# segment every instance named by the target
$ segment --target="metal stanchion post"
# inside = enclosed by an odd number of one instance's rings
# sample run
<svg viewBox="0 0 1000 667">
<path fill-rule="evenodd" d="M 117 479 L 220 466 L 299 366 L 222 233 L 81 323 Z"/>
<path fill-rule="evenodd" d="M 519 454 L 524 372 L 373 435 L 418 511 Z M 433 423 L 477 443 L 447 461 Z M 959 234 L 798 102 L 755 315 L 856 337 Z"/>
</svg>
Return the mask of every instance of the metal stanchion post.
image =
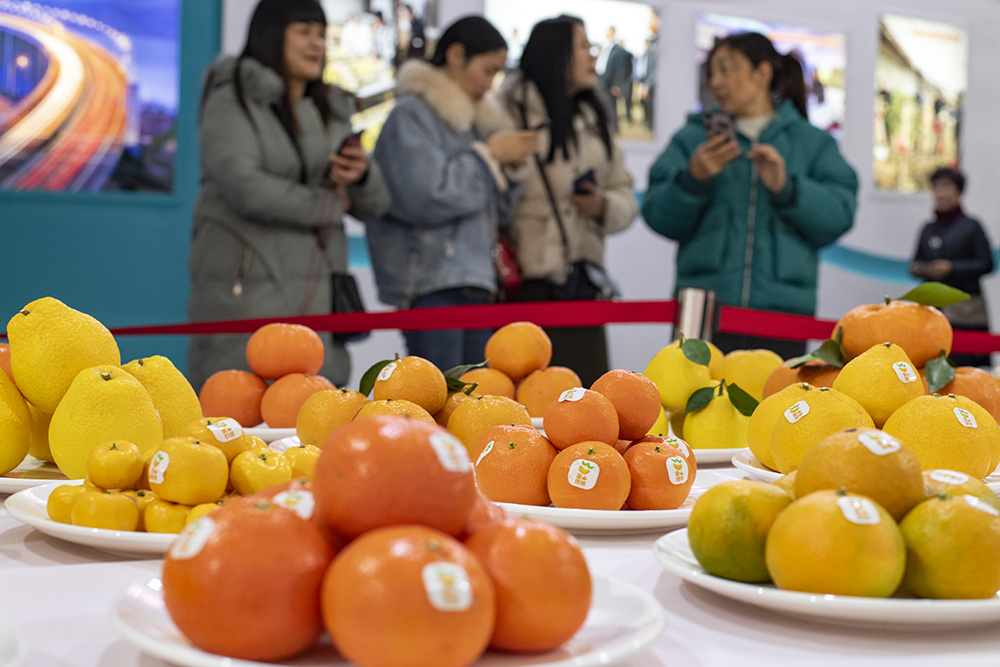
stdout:
<svg viewBox="0 0 1000 667">
<path fill-rule="evenodd" d="M 673 336 L 674 340 L 678 339 L 682 332 L 686 338 L 696 338 L 711 342 L 715 328 L 717 313 L 717 302 L 713 291 L 694 288 L 685 288 L 678 291 L 677 306 Z"/>
</svg>

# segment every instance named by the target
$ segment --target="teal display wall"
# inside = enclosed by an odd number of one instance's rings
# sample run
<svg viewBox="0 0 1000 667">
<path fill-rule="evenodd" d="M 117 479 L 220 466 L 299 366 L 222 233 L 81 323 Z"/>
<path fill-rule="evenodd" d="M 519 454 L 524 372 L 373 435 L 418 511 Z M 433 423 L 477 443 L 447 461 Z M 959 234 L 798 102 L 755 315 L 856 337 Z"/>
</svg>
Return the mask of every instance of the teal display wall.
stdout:
<svg viewBox="0 0 1000 667">
<path fill-rule="evenodd" d="M 180 103 L 177 131 L 178 143 L 174 193 L 169 195 L 119 193 L 81 194 L 26 192 L 0 192 L 0 331 L 5 330 L 7 321 L 29 301 L 50 295 L 101 320 L 107 327 L 185 322 L 189 280 L 187 270 L 191 217 L 198 189 L 197 109 L 203 72 L 219 52 L 221 28 L 221 0 L 183 0 L 181 4 Z M 157 353 L 169 357 L 182 371 L 186 366 L 187 338 L 176 336 L 154 337 L 127 337 L 118 339 L 124 361 Z"/>
</svg>

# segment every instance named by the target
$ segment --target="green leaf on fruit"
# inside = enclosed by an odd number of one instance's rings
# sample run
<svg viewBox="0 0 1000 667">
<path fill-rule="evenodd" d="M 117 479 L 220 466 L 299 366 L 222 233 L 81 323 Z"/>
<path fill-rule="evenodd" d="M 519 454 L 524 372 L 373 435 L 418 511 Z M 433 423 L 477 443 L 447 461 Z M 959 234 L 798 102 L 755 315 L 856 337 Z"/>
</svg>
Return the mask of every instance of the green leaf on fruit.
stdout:
<svg viewBox="0 0 1000 667">
<path fill-rule="evenodd" d="M 366 397 L 370 395 L 380 372 L 388 365 L 395 360 L 390 359 L 377 362 L 368 369 L 362 376 L 359 386 L 359 392 Z"/>
<path fill-rule="evenodd" d="M 474 389 L 479 383 L 467 383 L 460 380 L 457 377 L 445 376 L 447 388 L 448 392 L 460 391 L 465 392 L 467 388 L 471 387 Z"/>
<path fill-rule="evenodd" d="M 841 369 L 844 366 L 842 354 L 841 345 L 839 341 L 841 329 L 838 329 L 838 336 L 837 340 L 831 339 L 826 340 L 815 350 L 811 353 L 798 357 L 788 362 L 788 367 L 794 369 L 804 365 L 811 361 L 818 360 Z"/>
<path fill-rule="evenodd" d="M 940 356 L 929 361 L 925 367 L 925 372 L 928 385 L 929 393 L 935 393 L 948 384 L 954 379 L 956 365 L 947 356 L 943 349 Z"/>
<path fill-rule="evenodd" d="M 683 339 L 680 345 L 682 351 L 685 357 L 693 363 L 708 367 L 711 359 L 711 353 L 710 349 L 705 341 L 698 339 Z"/>
<path fill-rule="evenodd" d="M 444 372 L 444 376 L 447 378 L 457 378 L 474 369 L 486 367 L 488 359 L 476 364 L 469 364 L 456 366 Z"/>
<path fill-rule="evenodd" d="M 710 403 L 715 393 L 716 387 L 710 386 L 696 390 L 688 399 L 685 412 L 688 414 L 702 409 Z"/>
<path fill-rule="evenodd" d="M 736 384 L 730 384 L 727 388 L 729 400 L 738 411 L 745 416 L 750 417 L 753 413 L 759 403 L 756 399 Z"/>
<path fill-rule="evenodd" d="M 921 305 L 930 306 L 941 308 L 968 300 L 971 295 L 963 291 L 939 282 L 925 282 L 914 288 L 897 300 L 916 302 Z"/>
</svg>

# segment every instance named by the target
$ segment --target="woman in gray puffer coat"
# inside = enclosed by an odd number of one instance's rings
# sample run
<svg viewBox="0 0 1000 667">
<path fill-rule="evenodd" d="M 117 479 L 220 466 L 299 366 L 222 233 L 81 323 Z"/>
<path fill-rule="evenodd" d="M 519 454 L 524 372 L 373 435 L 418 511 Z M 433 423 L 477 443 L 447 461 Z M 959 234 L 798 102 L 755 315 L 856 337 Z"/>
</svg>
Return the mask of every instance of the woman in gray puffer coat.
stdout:
<svg viewBox="0 0 1000 667">
<path fill-rule="evenodd" d="M 207 78 L 201 112 L 201 189 L 194 216 L 190 266 L 192 284 L 188 315 L 193 322 L 330 313 L 332 301 L 331 275 L 347 272 L 347 242 L 343 224 L 344 212 L 364 220 L 383 214 L 391 201 L 380 171 L 359 146 L 338 149 L 351 132 L 349 118 L 355 107 L 353 97 L 323 84 L 325 16 L 316 0 L 261 0 L 253 14 L 246 47 L 239 59 L 223 58 L 213 66 Z M 249 335 L 193 336 L 189 353 L 188 378 L 198 388 L 214 371 L 247 368 L 244 348 Z M 346 348 L 328 333 L 321 333 L 327 351 L 321 373 L 340 387 L 349 379 L 350 363 Z"/>
</svg>

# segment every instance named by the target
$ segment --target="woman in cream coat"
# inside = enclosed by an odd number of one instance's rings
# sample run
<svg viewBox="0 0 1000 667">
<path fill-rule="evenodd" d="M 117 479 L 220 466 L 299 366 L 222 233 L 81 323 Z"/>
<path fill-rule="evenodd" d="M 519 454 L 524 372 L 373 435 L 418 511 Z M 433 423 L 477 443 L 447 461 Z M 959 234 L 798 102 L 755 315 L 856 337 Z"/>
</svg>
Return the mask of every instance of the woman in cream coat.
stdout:
<svg viewBox="0 0 1000 667">
<path fill-rule="evenodd" d="M 538 157 L 520 173 L 523 189 L 509 231 L 519 255 L 525 280 L 520 289 L 507 298 L 517 301 L 542 301 L 564 298 L 609 299 L 613 286 L 603 273 L 605 236 L 626 229 L 638 215 L 632 180 L 624 165 L 624 153 L 613 138 L 609 117 L 596 92 L 595 62 L 582 20 L 563 16 L 536 24 L 525 47 L 518 70 L 506 79 L 499 92 L 512 127 L 528 129 L 549 125 L 541 134 Z M 547 329 L 553 344 L 552 365 L 566 366 L 577 372 L 586 387 L 609 369 L 604 327 Z M 566 295 L 567 283 L 584 287 Z M 592 182 L 575 183 L 592 171 Z M 586 271 L 586 278 L 569 274 Z"/>
</svg>

